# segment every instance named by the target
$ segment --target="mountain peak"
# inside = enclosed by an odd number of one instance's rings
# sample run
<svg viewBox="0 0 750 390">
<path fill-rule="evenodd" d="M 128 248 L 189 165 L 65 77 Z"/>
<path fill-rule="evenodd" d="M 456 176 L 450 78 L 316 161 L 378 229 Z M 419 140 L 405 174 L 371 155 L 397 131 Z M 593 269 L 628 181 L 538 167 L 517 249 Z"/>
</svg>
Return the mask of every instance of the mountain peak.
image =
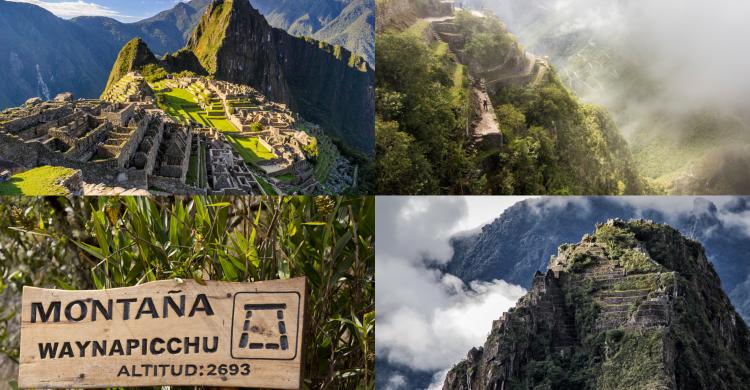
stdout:
<svg viewBox="0 0 750 390">
<path fill-rule="evenodd" d="M 119 53 L 111 72 L 104 93 L 105 93 L 123 77 L 130 72 L 137 70 L 148 64 L 157 63 L 157 59 L 146 43 L 140 37 L 136 37 L 125 44 Z"/>
<path fill-rule="evenodd" d="M 534 275 L 532 288 L 515 306 L 495 322 L 484 347 L 471 349 L 465 360 L 456 365 L 447 375 L 444 389 L 558 388 L 605 389 L 742 388 L 750 379 L 750 332 L 722 290 L 719 279 L 707 259 L 701 244 L 685 237 L 670 226 L 643 220 L 611 220 L 598 226 L 592 235 L 585 235 L 579 243 L 562 245 L 547 272 Z"/>
<path fill-rule="evenodd" d="M 207 9 L 198 25 L 194 31 L 187 45 L 189 49 L 193 51 L 205 69 L 211 74 L 217 74 L 220 70 L 219 56 L 223 48 L 233 43 L 227 39 L 240 40 L 253 37 L 242 37 L 242 33 L 248 31 L 248 25 L 254 33 L 260 30 L 252 29 L 253 25 L 259 24 L 262 32 L 271 28 L 258 11 L 252 8 L 248 0 L 213 0 Z"/>
</svg>

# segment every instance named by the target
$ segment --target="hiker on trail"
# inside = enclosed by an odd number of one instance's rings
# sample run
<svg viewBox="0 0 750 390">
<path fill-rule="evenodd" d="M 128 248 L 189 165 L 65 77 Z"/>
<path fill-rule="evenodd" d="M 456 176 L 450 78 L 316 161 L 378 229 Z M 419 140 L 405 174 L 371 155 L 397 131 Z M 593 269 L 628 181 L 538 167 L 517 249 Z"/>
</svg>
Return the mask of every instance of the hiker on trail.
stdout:
<svg viewBox="0 0 750 390">
<path fill-rule="evenodd" d="M 488 109 L 488 103 L 487 99 L 484 99 L 483 103 L 484 109 L 484 111 L 487 111 Z"/>
</svg>

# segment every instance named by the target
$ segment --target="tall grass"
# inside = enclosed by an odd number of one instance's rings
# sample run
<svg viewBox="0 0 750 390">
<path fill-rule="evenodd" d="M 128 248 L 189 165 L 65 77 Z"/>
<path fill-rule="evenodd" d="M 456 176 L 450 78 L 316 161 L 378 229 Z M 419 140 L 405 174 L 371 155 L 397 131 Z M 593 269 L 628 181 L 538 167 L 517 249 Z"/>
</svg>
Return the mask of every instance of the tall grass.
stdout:
<svg viewBox="0 0 750 390">
<path fill-rule="evenodd" d="M 67 289 L 108 288 L 136 285 L 154 280 L 177 278 L 197 280 L 252 281 L 306 276 L 311 287 L 305 357 L 305 387 L 313 389 L 373 389 L 374 385 L 374 204 L 373 198 L 297 197 L 212 197 L 147 199 L 149 198 L 120 198 L 73 199 L 59 198 L 37 199 L 6 199 L 0 201 L 0 288 L 0 317 L 0 354 L 18 360 L 18 340 L 13 321 L 17 321 L 18 296 L 23 284 Z"/>
</svg>

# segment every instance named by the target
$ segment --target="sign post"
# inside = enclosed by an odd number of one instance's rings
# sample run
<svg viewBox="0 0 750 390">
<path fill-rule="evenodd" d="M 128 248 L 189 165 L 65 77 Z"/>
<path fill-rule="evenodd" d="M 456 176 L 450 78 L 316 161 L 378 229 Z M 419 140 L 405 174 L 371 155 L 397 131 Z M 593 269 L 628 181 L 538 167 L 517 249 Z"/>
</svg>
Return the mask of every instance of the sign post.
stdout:
<svg viewBox="0 0 750 390">
<path fill-rule="evenodd" d="M 86 388 L 148 386 L 212 386 L 299 389 L 302 383 L 303 341 L 307 281 L 303 278 L 292 279 L 251 283 L 206 282 L 205 286 L 192 280 L 172 280 L 153 282 L 139 286 L 106 290 L 80 291 L 51 290 L 27 287 L 23 291 L 19 388 Z"/>
</svg>

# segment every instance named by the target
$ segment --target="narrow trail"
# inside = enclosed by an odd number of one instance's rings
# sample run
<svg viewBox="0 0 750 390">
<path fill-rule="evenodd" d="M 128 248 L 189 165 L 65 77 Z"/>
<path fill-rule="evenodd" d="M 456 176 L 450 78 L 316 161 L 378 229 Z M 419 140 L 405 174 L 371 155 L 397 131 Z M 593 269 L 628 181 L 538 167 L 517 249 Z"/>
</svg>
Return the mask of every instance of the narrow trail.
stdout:
<svg viewBox="0 0 750 390">
<path fill-rule="evenodd" d="M 475 86 L 472 87 L 472 93 L 474 97 L 474 101 L 478 104 L 481 114 L 478 121 L 473 124 L 473 132 L 472 136 L 475 142 L 479 142 L 486 137 L 494 135 L 503 136 L 499 128 L 497 117 L 489 96 L 484 85 L 480 85 L 479 87 Z M 487 108 L 484 107 L 484 102 L 487 102 Z"/>
<path fill-rule="evenodd" d="M 474 82 L 470 90 L 471 96 L 470 100 L 471 104 L 471 110 L 477 118 L 469 126 L 467 135 L 472 141 L 469 149 L 473 149 L 488 137 L 500 140 L 500 144 L 502 144 L 502 136 L 494 108 L 491 100 L 487 92 L 487 85 L 482 78 L 482 82 Z M 531 53 L 527 54 L 530 63 L 521 76 L 517 72 L 513 75 L 509 75 L 509 78 L 515 77 L 526 77 L 532 73 L 536 59 Z M 435 23 L 443 23 L 453 20 L 455 15 L 448 16 L 419 19 L 425 21 L 431 25 Z M 433 32 L 434 38 L 439 41 L 447 44 L 437 32 Z M 449 44 L 448 49 L 456 58 L 459 61 L 460 56 L 452 51 Z"/>
</svg>

